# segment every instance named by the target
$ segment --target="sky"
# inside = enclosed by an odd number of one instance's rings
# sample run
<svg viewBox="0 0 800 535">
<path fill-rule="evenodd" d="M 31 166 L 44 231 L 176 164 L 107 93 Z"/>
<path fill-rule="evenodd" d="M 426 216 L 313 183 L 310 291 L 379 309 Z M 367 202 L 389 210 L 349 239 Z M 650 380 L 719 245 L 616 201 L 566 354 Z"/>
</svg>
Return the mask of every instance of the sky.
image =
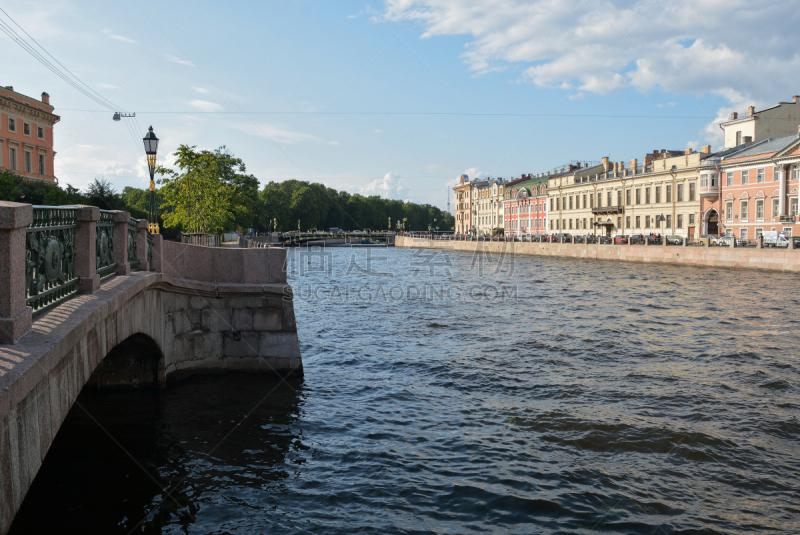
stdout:
<svg viewBox="0 0 800 535">
<path fill-rule="evenodd" d="M 148 177 L 141 140 L 150 124 L 160 139 L 159 162 L 169 164 L 181 143 L 209 150 L 225 145 L 263 184 L 289 179 L 310 180 L 355 193 L 447 206 L 448 193 L 462 172 L 475 177 L 511 177 L 542 172 L 573 161 L 626 161 L 656 150 L 722 146 L 720 122 L 733 111 L 767 107 L 800 93 L 800 57 L 796 35 L 800 13 L 790 1 L 761 3 L 732 0 L 574 0 L 386 0 L 382 2 L 289 0 L 256 1 L 180 0 L 169 2 L 145 0 L 97 1 L 38 0 L 34 2 L 0 2 L 0 20 L 13 26 L 12 18 L 65 68 L 120 110 L 137 113 L 135 118 L 112 122 L 112 111 L 87 98 L 30 56 L 4 33 L 0 33 L 4 62 L 0 84 L 34 97 L 46 91 L 61 118 L 55 129 L 56 171 L 59 181 L 82 189 L 95 178 L 108 179 L 119 191 L 126 186 L 147 187 Z"/>
</svg>

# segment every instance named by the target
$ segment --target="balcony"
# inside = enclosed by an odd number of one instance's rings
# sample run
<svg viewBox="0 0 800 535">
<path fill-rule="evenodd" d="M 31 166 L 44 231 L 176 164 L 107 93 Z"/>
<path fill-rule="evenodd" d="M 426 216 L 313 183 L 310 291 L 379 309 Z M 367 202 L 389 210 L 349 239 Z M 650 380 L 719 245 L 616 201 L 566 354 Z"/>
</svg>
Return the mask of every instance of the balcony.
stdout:
<svg viewBox="0 0 800 535">
<path fill-rule="evenodd" d="M 596 207 L 592 207 L 592 214 L 611 214 L 622 213 L 623 207 L 620 205 L 610 205 L 612 206 Z"/>
<path fill-rule="evenodd" d="M 702 173 L 698 184 L 698 192 L 701 197 L 710 202 L 715 202 L 719 197 L 720 188 L 718 175 L 714 172 Z"/>
<path fill-rule="evenodd" d="M 794 216 L 788 215 L 790 216 L 784 215 L 783 215 L 779 217 L 780 223 L 794 223 L 796 219 Z"/>
</svg>

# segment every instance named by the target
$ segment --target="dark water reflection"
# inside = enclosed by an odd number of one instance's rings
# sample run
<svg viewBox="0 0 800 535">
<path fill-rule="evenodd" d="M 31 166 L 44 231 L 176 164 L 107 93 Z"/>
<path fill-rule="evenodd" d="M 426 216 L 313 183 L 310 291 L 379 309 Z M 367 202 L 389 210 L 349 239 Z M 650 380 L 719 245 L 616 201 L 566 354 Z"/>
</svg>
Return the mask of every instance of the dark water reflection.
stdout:
<svg viewBox="0 0 800 535">
<path fill-rule="evenodd" d="M 800 405 L 798 363 L 799 277 L 781 274 L 536 258 L 504 262 L 460 253 L 434 257 L 408 250 L 359 251 L 353 263 L 350 250 L 337 249 L 325 257 L 292 251 L 296 308 L 306 375 L 304 382 L 279 386 L 243 420 L 278 381 L 236 376 L 191 379 L 161 393 L 82 394 L 80 402 L 144 468 L 138 467 L 81 409 L 72 410 L 14 526 L 14 533 L 49 533 L 79 526 L 82 533 L 128 533 L 144 518 L 136 533 L 592 533 L 800 533 Z M 176 484 L 175 496 L 148 514 Z"/>
</svg>

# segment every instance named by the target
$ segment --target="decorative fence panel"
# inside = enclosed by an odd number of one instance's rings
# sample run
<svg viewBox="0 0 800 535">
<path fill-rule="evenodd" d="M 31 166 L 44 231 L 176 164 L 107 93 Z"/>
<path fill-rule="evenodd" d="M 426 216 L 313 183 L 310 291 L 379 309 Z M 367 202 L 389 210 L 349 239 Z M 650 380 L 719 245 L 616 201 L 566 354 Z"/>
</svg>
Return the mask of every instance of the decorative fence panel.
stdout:
<svg viewBox="0 0 800 535">
<path fill-rule="evenodd" d="M 75 238 L 77 226 L 76 218 L 78 209 L 65 207 L 34 206 L 33 211 L 33 222 L 27 227 L 26 244 L 26 304 L 32 308 L 35 315 L 53 306 L 77 293 L 77 278 L 75 274 Z"/>
<path fill-rule="evenodd" d="M 117 265 L 114 259 L 114 230 L 115 224 L 113 212 L 102 210 L 100 212 L 100 219 L 97 224 L 96 235 L 96 272 L 100 275 L 101 279 L 115 275 Z"/>
<path fill-rule="evenodd" d="M 128 249 L 127 250 L 127 260 L 130 265 L 131 271 L 139 271 L 139 260 L 137 252 L 138 230 L 137 225 L 138 221 L 132 217 L 128 225 L 127 240 Z"/>
</svg>

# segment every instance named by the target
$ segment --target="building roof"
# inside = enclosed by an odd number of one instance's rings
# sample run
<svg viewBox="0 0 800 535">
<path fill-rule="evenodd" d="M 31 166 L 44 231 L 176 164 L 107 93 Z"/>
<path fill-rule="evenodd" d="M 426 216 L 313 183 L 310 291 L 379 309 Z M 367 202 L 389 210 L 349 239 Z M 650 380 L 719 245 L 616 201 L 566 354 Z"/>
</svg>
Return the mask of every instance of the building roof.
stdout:
<svg viewBox="0 0 800 535">
<path fill-rule="evenodd" d="M 731 149 L 733 152 L 722 157 L 721 159 L 738 158 L 748 157 L 777 152 L 784 149 L 792 143 L 798 140 L 798 135 L 793 135 L 777 138 L 770 138 L 754 143 L 747 145 L 740 145 Z"/>
</svg>

